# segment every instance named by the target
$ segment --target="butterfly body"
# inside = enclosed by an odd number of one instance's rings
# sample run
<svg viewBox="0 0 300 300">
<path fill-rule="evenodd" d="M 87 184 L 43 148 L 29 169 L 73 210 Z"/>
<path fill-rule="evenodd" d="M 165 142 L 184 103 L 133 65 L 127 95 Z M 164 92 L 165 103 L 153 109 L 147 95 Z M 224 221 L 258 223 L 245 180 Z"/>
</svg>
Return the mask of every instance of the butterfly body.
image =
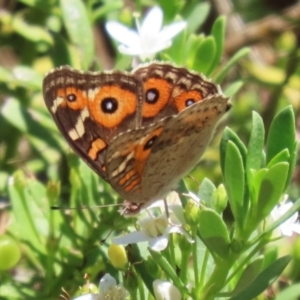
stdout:
<svg viewBox="0 0 300 300">
<path fill-rule="evenodd" d="M 155 200 L 160 199 L 177 186 L 179 180 L 189 172 L 199 160 L 211 138 L 216 124 L 230 107 L 228 100 L 221 92 L 218 86 L 206 80 L 199 74 L 165 63 L 150 63 L 139 67 L 130 73 L 116 71 L 108 72 L 84 72 L 76 71 L 66 66 L 54 70 L 45 77 L 43 86 L 45 102 L 58 127 L 75 152 L 98 174 L 112 185 L 115 190 L 125 199 L 140 206 L 147 205 Z"/>
</svg>

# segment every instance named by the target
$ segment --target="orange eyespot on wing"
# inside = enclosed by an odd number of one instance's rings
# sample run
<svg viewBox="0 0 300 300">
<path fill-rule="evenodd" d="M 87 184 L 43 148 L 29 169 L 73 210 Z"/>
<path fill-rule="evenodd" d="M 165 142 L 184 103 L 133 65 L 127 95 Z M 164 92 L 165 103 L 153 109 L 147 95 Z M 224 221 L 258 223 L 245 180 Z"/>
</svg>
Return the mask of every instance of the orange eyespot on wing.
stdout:
<svg viewBox="0 0 300 300">
<path fill-rule="evenodd" d="M 132 91 L 124 89 L 116 85 L 107 85 L 98 89 L 93 98 L 88 103 L 90 113 L 92 118 L 100 125 L 107 128 L 114 128 L 121 125 L 122 121 L 135 113 L 137 109 L 138 99 L 138 95 Z"/>
<path fill-rule="evenodd" d="M 56 113 L 59 106 L 63 108 L 67 107 L 73 110 L 80 110 L 84 108 L 87 104 L 88 100 L 86 91 L 78 89 L 74 87 L 67 87 L 63 88 L 59 88 L 57 91 L 51 107 L 51 109 L 52 113 Z"/>
<path fill-rule="evenodd" d="M 166 80 L 162 79 L 155 78 L 151 78 L 144 82 L 144 103 L 142 113 L 143 118 L 152 118 L 156 116 L 167 104 L 171 93 L 172 87 Z"/>
<path fill-rule="evenodd" d="M 199 91 L 193 90 L 195 91 L 184 91 L 179 94 L 174 100 L 174 105 L 176 108 L 178 112 L 180 112 L 184 109 L 192 105 L 193 104 L 198 102 L 202 100 L 203 98 L 201 92 Z"/>
</svg>

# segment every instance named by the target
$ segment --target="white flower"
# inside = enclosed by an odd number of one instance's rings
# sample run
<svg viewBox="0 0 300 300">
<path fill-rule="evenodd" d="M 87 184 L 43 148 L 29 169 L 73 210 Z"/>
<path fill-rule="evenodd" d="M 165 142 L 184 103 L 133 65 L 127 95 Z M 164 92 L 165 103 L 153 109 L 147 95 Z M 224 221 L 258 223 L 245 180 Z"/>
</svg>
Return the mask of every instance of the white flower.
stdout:
<svg viewBox="0 0 300 300">
<path fill-rule="evenodd" d="M 158 204 L 153 205 L 146 209 L 150 215 L 138 221 L 138 226 L 140 229 L 139 231 L 135 231 L 125 235 L 112 239 L 112 243 L 119 245 L 124 245 L 142 242 L 148 242 L 149 246 L 152 250 L 158 251 L 162 251 L 167 247 L 169 234 L 173 233 L 177 233 L 182 234 L 186 237 L 189 242 L 193 242 L 190 236 L 184 229 L 179 221 L 180 219 L 184 221 L 183 212 L 180 213 L 179 205 L 182 211 L 181 205 L 172 203 L 174 204 L 168 206 L 170 214 L 171 226 L 165 213 L 161 214 L 158 216 L 154 216 L 150 214 L 149 209 L 157 208 Z"/>
<path fill-rule="evenodd" d="M 153 282 L 153 286 L 155 298 L 157 300 L 180 300 L 181 298 L 181 294 L 179 290 L 171 283 L 167 281 L 163 280 L 156 280 Z"/>
<path fill-rule="evenodd" d="M 83 295 L 82 295 L 78 297 L 74 298 L 74 300 L 101 300 L 101 299 L 99 295 L 100 294 L 85 294 Z"/>
<path fill-rule="evenodd" d="M 293 232 L 300 234 L 300 222 L 296 220 L 298 219 L 298 213 L 295 213 L 295 214 L 279 226 L 279 230 L 280 229 L 283 236 L 292 236 Z M 272 210 L 271 215 L 274 220 L 278 219 L 283 215 L 293 206 L 293 202 L 282 202 L 284 203 L 278 205 Z M 286 199 L 284 200 L 287 200 L 287 196 Z"/>
<path fill-rule="evenodd" d="M 111 300 L 123 300 L 127 299 L 128 295 L 129 295 L 126 289 L 121 285 L 117 285 L 117 283 L 115 279 L 109 274 L 106 274 L 101 278 L 99 286 L 100 294 L 100 299 Z"/>
<path fill-rule="evenodd" d="M 134 31 L 115 21 L 110 21 L 106 23 L 106 29 L 113 38 L 121 43 L 118 48 L 121 53 L 134 56 L 138 56 L 143 60 L 148 59 L 153 59 L 156 53 L 171 46 L 171 39 L 186 27 L 186 22 L 182 21 L 176 22 L 161 29 L 163 21 L 163 13 L 160 7 L 153 7 L 146 16 L 141 26 L 140 27 L 139 23 L 136 19 L 138 32 Z"/>
<path fill-rule="evenodd" d="M 74 298 L 74 300 L 123 300 L 127 299 L 128 295 L 129 295 L 126 289 L 121 285 L 117 285 L 116 281 L 111 275 L 107 273 L 101 279 L 99 285 L 99 294 L 90 294 L 92 293 L 82 295 L 78 297 Z"/>
</svg>

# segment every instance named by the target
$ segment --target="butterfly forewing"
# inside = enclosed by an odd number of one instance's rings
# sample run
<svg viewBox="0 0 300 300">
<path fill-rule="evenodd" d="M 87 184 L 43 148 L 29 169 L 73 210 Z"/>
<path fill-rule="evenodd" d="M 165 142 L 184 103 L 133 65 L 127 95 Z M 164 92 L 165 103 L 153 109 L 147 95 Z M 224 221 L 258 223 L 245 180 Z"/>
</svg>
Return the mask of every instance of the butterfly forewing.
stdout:
<svg viewBox="0 0 300 300">
<path fill-rule="evenodd" d="M 166 63 L 153 63 L 140 66 L 132 72 L 143 81 L 144 89 L 144 100 L 142 116 L 144 125 L 154 122 L 163 118 L 166 116 L 175 115 L 191 105 L 213 95 L 221 94 L 221 90 L 218 86 L 207 80 L 201 75 L 195 72 L 191 72 L 184 68 L 179 68 Z"/>
<path fill-rule="evenodd" d="M 92 72 L 82 72 L 76 71 L 66 65 L 49 73 L 45 78 L 43 84 L 43 91 L 46 104 L 58 127 L 70 145 L 92 169 L 105 179 L 107 180 L 106 166 L 104 164 L 106 151 L 111 140 L 120 133 L 135 129 L 141 127 L 141 115 L 143 91 L 140 81 L 132 75 L 119 72 L 106 72 L 102 73 Z"/>
</svg>

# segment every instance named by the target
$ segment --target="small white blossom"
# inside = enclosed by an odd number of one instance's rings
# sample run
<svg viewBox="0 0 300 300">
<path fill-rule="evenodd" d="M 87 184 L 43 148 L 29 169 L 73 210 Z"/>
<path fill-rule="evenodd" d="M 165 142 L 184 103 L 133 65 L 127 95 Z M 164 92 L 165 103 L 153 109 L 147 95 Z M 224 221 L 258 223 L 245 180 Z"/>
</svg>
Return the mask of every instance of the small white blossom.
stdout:
<svg viewBox="0 0 300 300">
<path fill-rule="evenodd" d="M 100 299 L 111 300 L 123 300 L 127 299 L 128 295 L 129 295 L 126 289 L 121 285 L 117 285 L 117 283 L 115 279 L 109 274 L 106 274 L 101 278 L 99 286 L 100 294 Z"/>
<path fill-rule="evenodd" d="M 280 229 L 283 236 L 292 236 L 293 232 L 300 234 L 300 222 L 296 220 L 298 220 L 298 213 L 296 213 L 278 227 Z M 284 203 L 278 205 L 272 210 L 271 215 L 274 220 L 278 219 L 283 215 L 293 206 L 293 202 L 282 202 Z M 286 199 L 284 200 L 287 200 L 287 196 Z"/>
<path fill-rule="evenodd" d="M 180 220 L 184 220 L 181 204 L 176 204 L 174 203 L 169 206 L 168 207 L 170 214 L 170 219 L 172 224 L 170 224 L 169 220 L 164 212 L 158 216 L 154 216 L 150 214 L 149 210 L 155 208 L 159 206 L 159 202 L 146 209 L 150 215 L 138 221 L 138 226 L 140 229 L 139 231 L 135 231 L 120 237 L 114 238 L 112 240 L 113 243 L 119 245 L 125 245 L 135 243 L 144 242 L 148 242 L 149 246 L 152 250 L 158 251 L 162 251 L 167 247 L 168 243 L 169 235 L 172 233 L 177 233 L 182 234 L 186 237 L 188 241 L 192 243 L 193 241 L 188 233 L 184 229 Z"/>
<path fill-rule="evenodd" d="M 99 294 L 93 294 L 91 293 L 82 295 L 78 297 L 74 298 L 74 300 L 123 300 L 128 299 L 128 295 L 129 295 L 128 291 L 121 285 L 117 285 L 116 281 L 111 275 L 107 273 L 101 279 L 99 285 Z"/>
<path fill-rule="evenodd" d="M 162 29 L 163 19 L 163 13 L 160 7 L 153 7 L 146 16 L 141 26 L 140 27 L 139 23 L 136 19 L 138 32 L 135 31 L 115 21 L 110 21 L 106 23 L 106 30 L 113 38 L 121 43 L 118 48 L 121 53 L 133 56 L 138 56 L 143 60 L 148 59 L 153 59 L 156 53 L 171 46 L 172 42 L 171 39 L 186 27 L 186 21 L 179 21 L 167 26 Z"/>
<path fill-rule="evenodd" d="M 98 295 L 100 294 L 94 294 L 88 293 L 90 294 L 85 294 L 77 297 L 73 299 L 76 300 L 101 300 L 100 296 Z"/>
<path fill-rule="evenodd" d="M 167 281 L 163 280 L 156 280 L 153 282 L 153 286 L 155 298 L 157 300 L 180 300 L 181 298 L 181 294 L 179 290 L 171 283 Z"/>
</svg>

